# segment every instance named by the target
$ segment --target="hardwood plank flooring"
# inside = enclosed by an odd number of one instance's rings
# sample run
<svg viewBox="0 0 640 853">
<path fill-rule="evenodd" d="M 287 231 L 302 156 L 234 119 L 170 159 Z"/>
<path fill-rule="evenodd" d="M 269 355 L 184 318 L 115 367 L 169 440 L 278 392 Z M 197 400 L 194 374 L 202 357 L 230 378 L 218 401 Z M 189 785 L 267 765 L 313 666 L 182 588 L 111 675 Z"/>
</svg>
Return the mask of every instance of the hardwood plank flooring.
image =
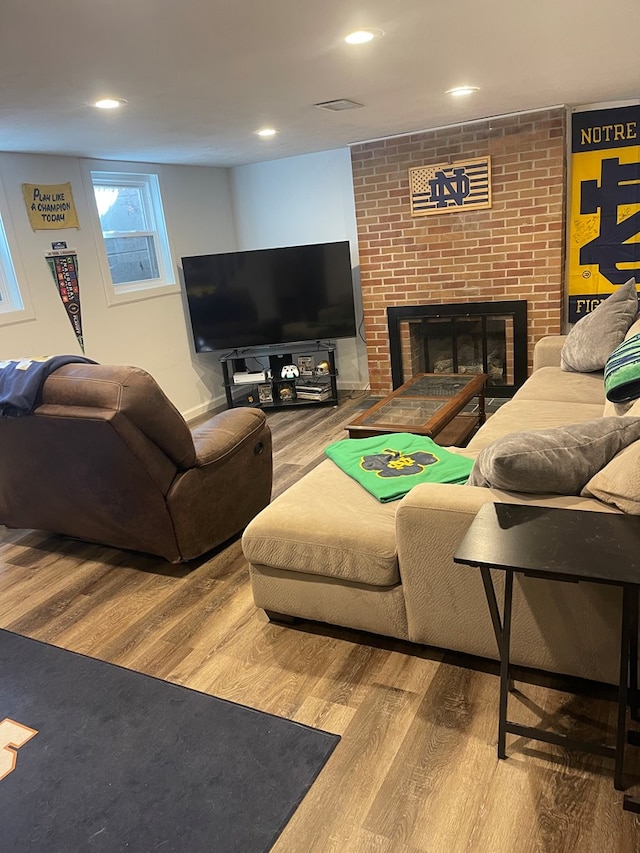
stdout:
<svg viewBox="0 0 640 853">
<path fill-rule="evenodd" d="M 0 627 L 342 735 L 340 744 L 274 847 L 274 853 L 524 853 L 528 851 L 598 853 L 639 853 L 640 818 L 622 810 L 622 794 L 613 790 L 611 762 L 510 736 L 507 762 L 496 758 L 498 680 L 496 666 L 471 668 L 447 653 L 335 627 L 301 623 L 289 628 L 273 624 L 253 604 L 247 569 L 239 539 L 188 566 L 172 566 L 159 559 L 29 531 L 0 529 Z M 313 407 L 269 412 L 274 441 L 274 497 L 321 461 L 325 444 L 346 436 L 344 429 L 359 401 L 345 398 L 337 408 Z M 512 717 L 533 725 L 542 719 L 578 737 L 613 737 L 615 706 L 609 701 L 524 685 L 512 700 Z"/>
</svg>

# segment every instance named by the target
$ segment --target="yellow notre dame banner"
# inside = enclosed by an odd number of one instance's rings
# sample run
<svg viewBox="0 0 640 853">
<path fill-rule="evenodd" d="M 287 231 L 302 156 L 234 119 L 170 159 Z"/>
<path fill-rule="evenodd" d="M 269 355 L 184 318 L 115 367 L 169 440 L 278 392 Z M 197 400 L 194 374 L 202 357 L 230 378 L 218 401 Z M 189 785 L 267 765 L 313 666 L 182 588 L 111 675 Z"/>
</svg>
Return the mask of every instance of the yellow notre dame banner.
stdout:
<svg viewBox="0 0 640 853">
<path fill-rule="evenodd" d="M 592 310 L 603 300 L 632 277 L 640 284 L 640 105 L 610 109 L 579 112 L 572 115 L 572 165 L 569 247 L 569 321 L 573 323 Z"/>
</svg>

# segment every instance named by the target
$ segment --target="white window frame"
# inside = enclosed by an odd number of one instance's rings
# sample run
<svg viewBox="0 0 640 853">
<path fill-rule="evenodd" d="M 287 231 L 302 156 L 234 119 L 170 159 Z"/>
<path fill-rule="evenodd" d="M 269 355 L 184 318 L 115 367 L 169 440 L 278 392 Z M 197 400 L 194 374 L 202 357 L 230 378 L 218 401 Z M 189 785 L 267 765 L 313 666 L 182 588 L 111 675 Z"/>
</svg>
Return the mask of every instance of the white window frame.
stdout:
<svg viewBox="0 0 640 853">
<path fill-rule="evenodd" d="M 170 243 L 163 208 L 158 167 L 126 163 L 108 164 L 97 161 L 86 161 L 83 165 L 83 176 L 87 200 L 93 213 L 92 221 L 108 305 L 114 305 L 147 299 L 179 292 Z M 94 186 L 134 186 L 140 189 L 146 218 L 150 226 L 149 230 L 137 232 L 109 232 L 106 236 L 152 236 L 159 272 L 158 278 L 115 284 L 112 279 L 105 241 L 105 235 L 102 230 L 95 194 Z"/>
<path fill-rule="evenodd" d="M 8 206 L 3 188 L 0 184 L 0 327 L 35 319 L 28 290 L 24 283 L 26 279 L 23 272 L 18 252 L 16 248 L 17 244 L 8 212 Z"/>
</svg>

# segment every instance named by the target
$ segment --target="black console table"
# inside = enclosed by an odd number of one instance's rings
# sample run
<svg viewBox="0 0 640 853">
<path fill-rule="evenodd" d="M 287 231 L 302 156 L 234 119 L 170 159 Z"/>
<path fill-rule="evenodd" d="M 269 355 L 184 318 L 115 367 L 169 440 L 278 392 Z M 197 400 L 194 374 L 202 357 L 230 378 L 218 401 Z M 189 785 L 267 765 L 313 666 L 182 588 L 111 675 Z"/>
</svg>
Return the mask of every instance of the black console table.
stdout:
<svg viewBox="0 0 640 853">
<path fill-rule="evenodd" d="M 506 734 L 510 733 L 614 759 L 614 787 L 623 791 L 624 753 L 626 742 L 640 746 L 639 732 L 627 731 L 627 706 L 633 720 L 638 721 L 638 598 L 640 586 L 640 518 L 626 515 L 512 504 L 488 503 L 481 508 L 454 556 L 454 563 L 480 568 L 500 656 L 500 681 L 498 758 L 506 758 Z M 510 645 L 513 580 L 514 572 L 554 581 L 575 582 L 585 581 L 616 586 L 622 588 L 622 618 L 616 740 L 615 746 L 577 740 L 535 727 L 523 726 L 507 719 L 508 692 L 512 685 L 510 666 Z M 505 585 L 503 611 L 501 619 L 490 569 L 505 570 Z M 640 813 L 640 799 L 624 796 L 624 809 Z"/>
</svg>

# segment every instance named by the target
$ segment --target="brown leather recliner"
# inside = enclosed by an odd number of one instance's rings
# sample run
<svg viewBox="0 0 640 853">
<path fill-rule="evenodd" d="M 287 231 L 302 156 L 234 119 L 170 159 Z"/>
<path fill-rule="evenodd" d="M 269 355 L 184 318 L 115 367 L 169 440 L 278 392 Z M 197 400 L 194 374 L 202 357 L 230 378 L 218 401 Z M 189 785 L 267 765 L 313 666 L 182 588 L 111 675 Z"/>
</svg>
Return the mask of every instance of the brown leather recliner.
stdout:
<svg viewBox="0 0 640 853">
<path fill-rule="evenodd" d="M 218 414 L 191 429 L 148 372 L 133 367 L 91 364 L 68 364 L 53 372 L 44 382 L 41 401 L 32 414 L 19 417 L 0 417 L 0 523 L 9 527 L 39 529 L 112 546 L 159 555 L 174 563 L 196 558 L 240 532 L 270 500 L 272 480 L 271 434 L 263 411 L 252 408 L 236 408 Z"/>
</svg>

